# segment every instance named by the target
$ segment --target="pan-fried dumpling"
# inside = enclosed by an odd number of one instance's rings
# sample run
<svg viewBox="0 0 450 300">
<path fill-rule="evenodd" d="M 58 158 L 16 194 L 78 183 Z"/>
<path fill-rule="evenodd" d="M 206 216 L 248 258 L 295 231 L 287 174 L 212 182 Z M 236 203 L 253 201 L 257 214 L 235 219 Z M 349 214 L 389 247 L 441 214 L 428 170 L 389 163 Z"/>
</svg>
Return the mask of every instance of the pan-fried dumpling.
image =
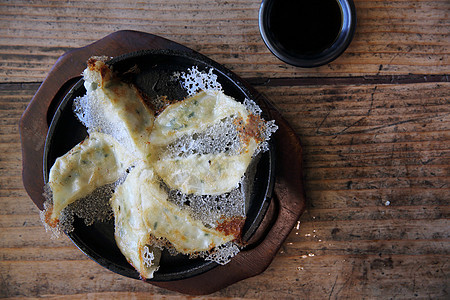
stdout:
<svg viewBox="0 0 450 300">
<path fill-rule="evenodd" d="M 181 208 L 168 200 L 168 196 L 164 189 L 161 188 L 158 178 L 150 168 L 137 166 L 130 173 L 124 182 L 117 190 L 112 199 L 112 203 L 115 211 L 125 208 L 130 226 L 138 228 L 146 228 L 148 234 L 157 239 L 162 239 L 168 242 L 177 252 L 187 254 L 193 254 L 210 250 L 229 241 L 237 239 L 236 231 L 231 230 L 227 231 L 222 231 L 212 228 L 207 228 L 201 221 L 193 219 L 190 215 L 188 211 Z M 136 240 L 125 235 L 120 234 L 122 225 L 116 228 L 116 239 L 119 235 L 120 244 L 127 244 Z M 146 243 L 145 238 L 138 248 L 142 248 Z"/>
<path fill-rule="evenodd" d="M 138 90 L 134 85 L 126 83 L 115 77 L 112 71 L 102 60 L 90 59 L 88 62 L 88 66 L 83 72 L 84 84 L 88 94 L 75 100 L 75 111 L 78 117 L 90 131 L 98 131 L 111 135 L 136 156 L 142 159 L 147 159 L 150 152 L 149 136 L 154 122 L 154 113 L 145 103 L 143 98 Z"/>
<path fill-rule="evenodd" d="M 138 191 L 141 183 L 137 177 L 137 170 L 135 167 L 124 183 L 118 186 L 110 201 L 112 207 L 114 212 L 115 226 L 115 232 L 114 234 L 117 245 L 130 264 L 139 272 L 142 278 L 153 278 L 153 274 L 158 268 L 161 255 L 161 250 L 150 243 L 150 229 L 145 222 L 143 218 L 142 209 L 141 196 Z M 157 196 L 157 194 L 151 194 L 147 197 L 152 197 Z"/>
<path fill-rule="evenodd" d="M 155 163 L 155 170 L 171 188 L 177 189 L 181 191 L 185 194 L 208 195 L 219 195 L 228 192 L 234 188 L 237 188 L 252 158 L 253 152 L 248 151 L 241 154 L 235 155 L 228 155 L 224 153 L 200 155 L 196 154 L 181 158 L 169 158 L 163 157 Z"/>
<path fill-rule="evenodd" d="M 79 199 L 90 194 L 97 188 L 117 181 L 121 176 L 125 174 L 127 169 L 132 164 L 133 159 L 127 152 L 115 139 L 108 135 L 96 132 L 92 132 L 86 139 L 77 145 L 64 155 L 56 159 L 56 160 L 50 171 L 48 184 L 51 189 L 53 201 L 49 223 L 56 223 L 61 212 L 66 206 Z"/>
<path fill-rule="evenodd" d="M 168 145 L 172 142 L 184 135 L 191 135 L 197 132 L 201 132 L 205 130 L 210 126 L 215 123 L 230 116 L 239 117 L 246 120 L 248 113 L 244 106 L 230 97 L 226 96 L 223 92 L 211 90 L 206 90 L 182 101 L 177 102 L 169 106 L 159 115 L 155 121 L 154 127 L 151 134 L 150 142 L 156 146 L 164 146 Z"/>
</svg>

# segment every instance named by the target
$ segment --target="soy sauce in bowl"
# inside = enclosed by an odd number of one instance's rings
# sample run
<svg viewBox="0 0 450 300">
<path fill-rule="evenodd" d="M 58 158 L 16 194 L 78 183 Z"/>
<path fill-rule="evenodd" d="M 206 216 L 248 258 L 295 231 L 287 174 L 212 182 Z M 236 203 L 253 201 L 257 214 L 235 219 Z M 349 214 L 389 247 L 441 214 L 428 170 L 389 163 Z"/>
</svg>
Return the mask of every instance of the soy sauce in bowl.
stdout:
<svg viewBox="0 0 450 300">
<path fill-rule="evenodd" d="M 292 65 L 304 67 L 313 67 L 325 64 L 335 59 L 347 48 L 353 36 L 356 20 L 356 14 L 352 0 L 264 0 L 261 5 L 259 16 L 259 24 L 262 37 L 270 51 L 280 59 Z"/>
<path fill-rule="evenodd" d="M 287 52 L 292 52 L 293 54 L 308 55 L 323 51 L 331 46 L 336 39 L 341 29 L 342 22 L 341 9 L 336 0 L 306 1 L 275 1 L 269 15 L 269 29 L 280 44 Z"/>
</svg>

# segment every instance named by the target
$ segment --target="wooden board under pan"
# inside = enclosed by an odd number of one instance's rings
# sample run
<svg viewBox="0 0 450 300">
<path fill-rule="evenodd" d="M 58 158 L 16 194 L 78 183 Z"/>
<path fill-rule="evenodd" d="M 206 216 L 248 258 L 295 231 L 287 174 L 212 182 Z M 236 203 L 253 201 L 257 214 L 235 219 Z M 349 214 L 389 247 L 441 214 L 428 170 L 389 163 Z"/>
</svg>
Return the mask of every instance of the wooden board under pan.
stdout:
<svg viewBox="0 0 450 300">
<path fill-rule="evenodd" d="M 249 93 L 254 101 L 263 109 L 266 119 L 274 119 L 279 128 L 272 138 L 275 148 L 275 183 L 269 208 L 256 232 L 249 241 L 249 246 L 244 249 L 226 265 L 203 270 L 200 274 L 162 281 L 148 280 L 147 282 L 167 289 L 189 294 L 209 294 L 240 280 L 259 274 L 266 269 L 305 208 L 302 180 L 302 166 L 301 146 L 296 134 L 270 102 L 244 81 L 225 68 L 194 51 L 181 45 L 154 35 L 133 31 L 119 31 L 85 47 L 73 50 L 60 57 L 30 103 L 22 117 L 20 124 L 23 162 L 23 180 L 25 188 L 35 204 L 42 210 L 44 200 L 43 195 L 44 176 L 43 165 L 45 140 L 52 120 L 60 103 L 79 80 L 88 58 L 93 55 L 104 55 L 115 57 L 128 53 L 138 51 L 175 52 L 204 61 L 216 67 L 240 89 L 245 93 Z"/>
</svg>

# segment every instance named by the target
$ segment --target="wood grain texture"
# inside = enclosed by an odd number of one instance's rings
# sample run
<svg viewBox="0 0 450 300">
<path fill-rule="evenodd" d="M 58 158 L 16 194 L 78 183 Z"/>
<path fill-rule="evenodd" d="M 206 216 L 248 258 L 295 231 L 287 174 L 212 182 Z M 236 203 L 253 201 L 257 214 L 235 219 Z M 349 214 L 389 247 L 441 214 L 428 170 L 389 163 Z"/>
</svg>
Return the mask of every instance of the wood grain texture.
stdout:
<svg viewBox="0 0 450 300">
<path fill-rule="evenodd" d="M 449 234 L 449 157 L 448 83 L 424 83 L 407 86 L 400 85 L 323 87 L 311 86 L 281 88 L 258 86 L 258 90 L 271 99 L 296 129 L 304 145 L 305 177 L 309 207 L 287 239 L 275 260 L 263 274 L 233 285 L 210 296 L 215 297 L 262 298 L 312 298 L 381 297 L 385 294 L 395 298 L 431 297 L 445 299 L 448 282 Z M 183 296 L 138 281 L 120 277 L 102 268 L 88 259 L 65 238 L 52 241 L 40 223 L 37 209 L 22 189 L 19 174 L 2 179 L 0 222 L 0 269 L 2 276 L 0 289 L 4 296 L 74 295 L 78 297 L 145 297 L 149 295 L 164 295 L 175 300 Z M 12 123 L 17 122 L 21 109 L 8 109 L 25 106 L 37 88 L 36 84 L 1 84 L 1 117 L 8 113 Z M 1 171 L 11 164 L 15 153 L 20 151 L 20 145 L 9 141 L 18 139 L 17 130 L 10 127 L 2 133 L 0 146 L 9 159 L 0 161 Z M 12 174 L 18 174 L 21 167 L 12 165 Z M 361 117 L 365 120 L 353 125 Z M 14 159 L 20 162 L 20 154 Z M 388 123 L 381 117 L 390 118 Z"/>
<path fill-rule="evenodd" d="M 295 129 L 303 144 L 304 176 L 308 206 L 268 269 L 260 275 L 237 283 L 201 299 L 243 298 L 266 299 L 448 299 L 450 244 L 449 228 L 450 206 L 450 122 L 449 1 L 416 1 L 398 0 L 386 1 L 356 0 L 358 25 L 354 41 L 342 56 L 329 65 L 314 69 L 300 69 L 285 65 L 271 55 L 260 38 L 257 23 L 258 0 L 205 1 L 95 1 L 0 1 L 0 297 L 30 298 L 36 297 L 84 299 L 88 298 L 189 299 L 186 296 L 114 274 L 88 259 L 66 238 L 52 240 L 41 224 L 37 209 L 26 193 L 21 182 L 21 155 L 18 120 L 58 56 L 69 50 L 84 46 L 120 29 L 133 29 L 161 35 L 207 55 L 248 80 L 276 106 Z"/>
<path fill-rule="evenodd" d="M 68 50 L 89 44 L 115 31 L 127 29 L 142 31 L 162 36 L 191 48 L 221 63 L 243 77 L 280 77 L 345 76 L 407 74 L 448 74 L 450 70 L 449 41 L 450 21 L 448 17 L 450 4 L 447 0 L 433 1 L 407 1 L 403 0 L 383 1 L 355 0 L 358 22 L 354 39 L 347 51 L 332 64 L 312 69 L 301 69 L 288 66 L 271 55 L 261 39 L 258 27 L 258 12 L 260 0 L 201 1 L 97 1 L 93 4 L 89 1 L 72 1 L 54 0 L 32 1 L 23 0 L 7 1 L 1 0 L 0 5 L 0 75 L 1 82 L 39 82 L 43 80 L 57 58 Z"/>
</svg>

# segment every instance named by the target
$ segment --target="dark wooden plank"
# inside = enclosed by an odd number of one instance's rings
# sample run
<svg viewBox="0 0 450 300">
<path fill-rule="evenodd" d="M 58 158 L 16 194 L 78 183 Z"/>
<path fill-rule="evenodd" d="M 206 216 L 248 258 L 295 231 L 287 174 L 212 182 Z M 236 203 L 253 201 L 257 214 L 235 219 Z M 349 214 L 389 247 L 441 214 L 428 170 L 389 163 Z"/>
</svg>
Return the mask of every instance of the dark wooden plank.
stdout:
<svg viewBox="0 0 450 300">
<path fill-rule="evenodd" d="M 240 282 L 211 295 L 216 298 L 226 297 L 279 299 L 318 298 L 375 298 L 385 296 L 403 298 L 425 297 L 446 298 L 446 293 L 450 241 L 448 232 L 450 207 L 448 206 L 449 130 L 447 118 L 432 117 L 448 112 L 448 83 L 424 83 L 406 84 L 322 86 L 258 86 L 258 90 L 264 93 L 294 125 L 304 145 L 306 195 L 309 201 L 307 210 L 292 231 L 273 262 L 263 274 Z M 184 296 L 137 281 L 120 277 L 102 268 L 88 259 L 66 238 L 52 241 L 40 223 L 38 211 L 23 189 L 20 182 L 20 147 L 16 130 L 10 121 L 0 135 L 0 147 L 3 151 L 0 162 L 0 170 L 7 176 L 2 176 L 0 194 L 0 242 L 0 274 L 7 274 L 0 285 L 4 296 L 39 296 L 47 294 L 59 297 L 70 295 L 77 297 L 138 297 L 164 295 L 169 298 L 184 300 Z M 21 106 L 27 103 L 37 88 L 37 84 L 12 85 L 0 85 L 0 114 L 17 121 L 21 114 L 15 105 Z M 355 132 L 350 130 L 341 135 L 326 135 L 316 130 L 321 121 L 323 130 L 334 132 L 344 129 L 340 123 L 347 124 L 366 116 L 372 104 L 369 120 Z M 411 121 L 383 128 L 377 128 L 387 120 L 391 122 Z M 377 85 L 373 99 L 371 94 Z M 322 122 L 331 109 L 330 115 Z M 425 117 L 417 120 L 417 115 Z"/>
<path fill-rule="evenodd" d="M 103 1 L 93 5 L 88 1 L 67 2 L 51 0 L 33 2 L 23 1 L 0 2 L 0 75 L 1 82 L 19 82 L 42 81 L 58 57 L 70 49 L 84 46 L 118 30 L 131 29 L 163 36 L 202 53 L 223 64 L 241 76 L 254 78 L 299 77 L 303 78 L 335 76 L 339 77 L 375 75 L 431 74 L 448 74 L 450 70 L 448 28 L 450 24 L 448 13 L 450 6 L 448 1 L 419 1 L 411 2 L 401 0 L 383 1 L 355 0 L 359 23 L 353 42 L 344 54 L 331 64 L 313 69 L 302 69 L 289 66 L 276 59 L 265 46 L 260 36 L 258 25 L 259 0 L 207 1 L 158 1 L 146 2 L 124 1 Z"/>
</svg>

